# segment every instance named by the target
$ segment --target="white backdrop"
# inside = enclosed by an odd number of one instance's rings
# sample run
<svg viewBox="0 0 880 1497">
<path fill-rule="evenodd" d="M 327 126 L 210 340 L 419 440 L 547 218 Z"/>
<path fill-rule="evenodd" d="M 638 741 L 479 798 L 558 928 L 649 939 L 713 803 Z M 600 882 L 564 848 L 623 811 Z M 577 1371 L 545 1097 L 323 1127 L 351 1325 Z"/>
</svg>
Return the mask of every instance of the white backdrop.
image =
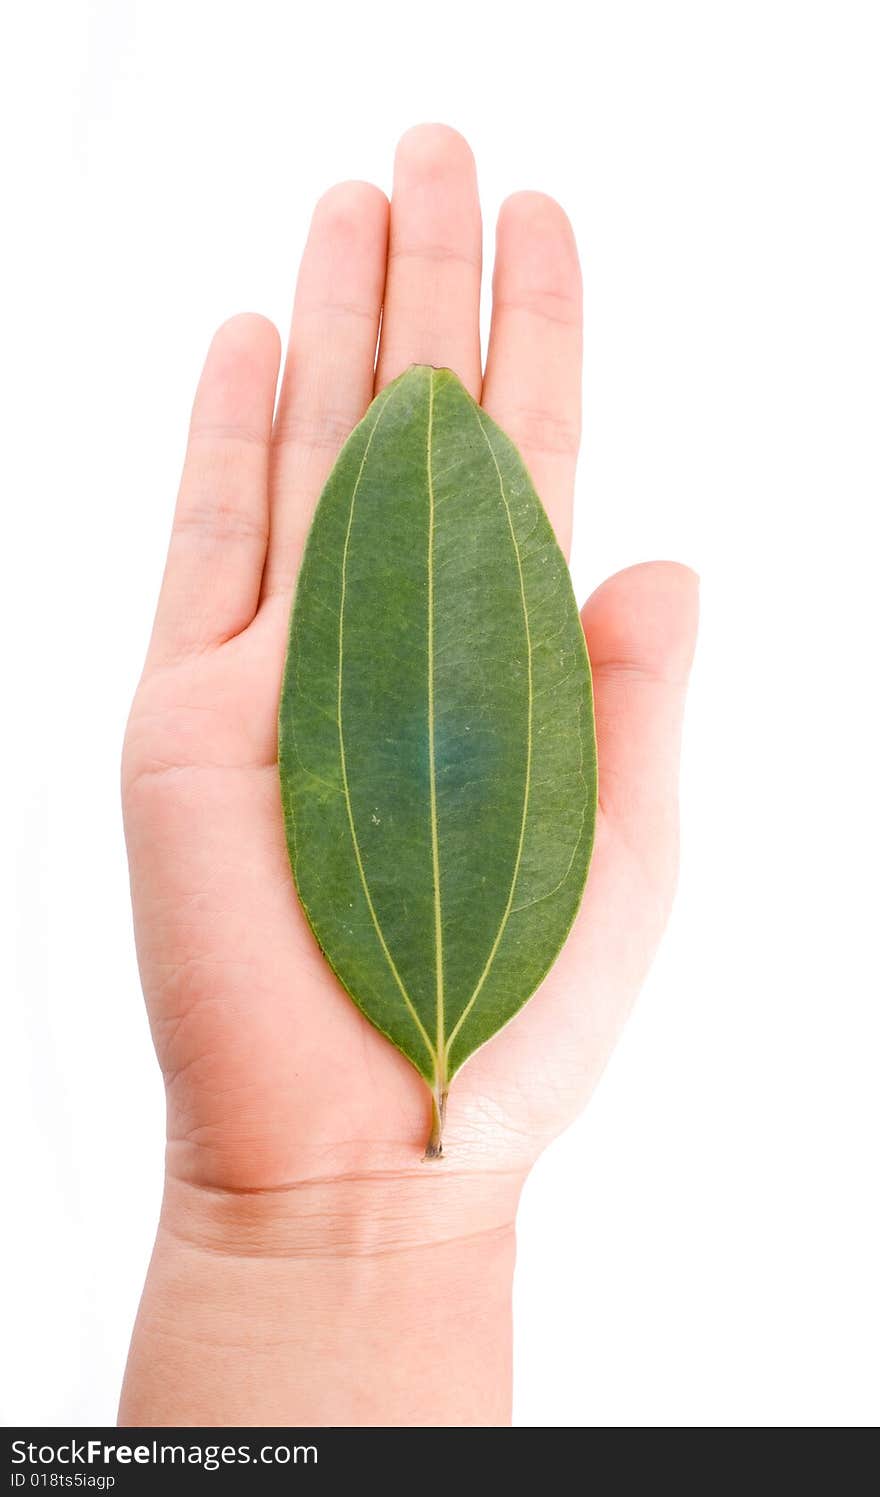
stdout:
<svg viewBox="0 0 880 1497">
<path fill-rule="evenodd" d="M 585 446 L 580 469 L 574 579 L 582 596 L 610 571 L 641 558 L 680 557 L 702 572 L 704 613 L 685 740 L 683 873 L 673 925 L 635 1016 L 588 1113 L 537 1167 L 523 1203 L 517 1283 L 517 1422 L 527 1425 L 862 1425 L 876 1422 L 877 1266 L 877 567 L 880 223 L 878 219 L 878 8 L 870 3 L 751 0 L 717 3 L 402 4 L 50 0 L 22 10 L 3 64 L 3 135 L 11 158 L 3 248 L 3 675 L 3 1163 L 4 1423 L 110 1422 L 155 1219 L 162 1164 L 163 1099 L 138 995 L 116 781 L 119 748 L 161 570 L 193 385 L 213 327 L 235 310 L 259 310 L 286 326 L 295 269 L 314 197 L 337 178 L 365 176 L 388 188 L 394 140 L 409 123 L 443 118 L 470 137 L 481 173 L 489 256 L 495 209 L 511 189 L 540 186 L 566 203 L 581 242 L 586 282 Z"/>
</svg>

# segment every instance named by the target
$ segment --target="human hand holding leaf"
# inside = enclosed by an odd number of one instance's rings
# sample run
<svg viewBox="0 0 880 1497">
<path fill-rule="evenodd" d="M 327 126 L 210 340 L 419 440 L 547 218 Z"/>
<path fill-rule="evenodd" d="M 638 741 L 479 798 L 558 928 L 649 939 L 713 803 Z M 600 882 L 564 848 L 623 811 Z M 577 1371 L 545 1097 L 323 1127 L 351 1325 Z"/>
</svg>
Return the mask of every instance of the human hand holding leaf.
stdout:
<svg viewBox="0 0 880 1497">
<path fill-rule="evenodd" d="M 534 193 L 507 201 L 499 220 L 492 331 L 484 377 L 479 349 L 480 223 L 473 163 L 461 137 L 438 127 L 421 127 L 400 143 L 391 213 L 382 193 L 361 183 L 337 187 L 319 203 L 303 260 L 277 417 L 273 413 L 279 353 L 276 330 L 257 316 L 236 318 L 217 334 L 200 383 L 163 589 L 147 664 L 132 711 L 124 759 L 125 811 L 141 972 L 169 1101 L 169 1175 L 192 1184 L 232 1190 L 275 1189 L 306 1178 L 419 1171 L 431 1100 L 411 1066 L 353 1007 L 312 938 L 290 880 L 277 779 L 276 716 L 291 597 L 314 505 L 340 446 L 378 392 L 412 363 L 450 368 L 518 445 L 565 551 L 568 547 L 580 404 L 580 282 L 571 230 L 558 205 Z M 680 720 L 696 622 L 696 580 L 685 568 L 657 562 L 619 574 L 601 587 L 582 611 L 594 675 L 600 790 L 592 871 L 575 928 L 536 997 L 461 1071 L 447 1128 L 445 1171 L 523 1174 L 542 1147 L 576 1113 L 599 1074 L 646 968 L 671 899 L 676 861 L 676 784 Z"/>
</svg>

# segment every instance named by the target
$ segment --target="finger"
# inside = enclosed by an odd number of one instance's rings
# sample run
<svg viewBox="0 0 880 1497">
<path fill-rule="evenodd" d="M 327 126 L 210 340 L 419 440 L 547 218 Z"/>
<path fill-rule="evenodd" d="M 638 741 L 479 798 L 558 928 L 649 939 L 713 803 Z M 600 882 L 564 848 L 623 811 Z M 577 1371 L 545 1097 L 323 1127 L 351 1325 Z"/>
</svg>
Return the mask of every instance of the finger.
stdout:
<svg viewBox="0 0 880 1497">
<path fill-rule="evenodd" d="M 316 206 L 298 277 L 288 350 L 274 434 L 270 535 L 263 595 L 290 597 L 314 506 L 341 445 L 364 413 L 372 397 L 375 357 L 386 265 L 388 204 L 383 192 L 366 182 L 346 182 L 331 189 Z"/>
<path fill-rule="evenodd" d="M 482 388 L 479 321 L 482 232 L 475 166 L 469 146 L 457 132 L 443 125 L 420 125 L 408 131 L 400 141 L 396 154 L 392 200 L 388 269 L 376 386 L 377 392 L 414 362 L 452 368 L 476 399 Z"/>
<path fill-rule="evenodd" d="M 671 562 L 654 562 L 628 569 L 605 581 L 585 605 L 582 616 L 593 672 L 599 770 L 599 799 L 604 818 L 658 879 L 674 862 L 677 850 L 677 791 L 681 727 L 689 671 L 695 644 L 698 614 L 698 577 L 688 568 Z"/>
<path fill-rule="evenodd" d="M 569 220 L 555 200 L 535 192 L 520 192 L 508 199 L 501 208 L 497 229 L 491 330 L 482 401 L 486 410 L 512 438 L 520 450 L 566 554 L 570 548 L 573 492 L 581 422 L 582 292 L 577 249 Z"/>
<path fill-rule="evenodd" d="M 255 615 L 265 557 L 268 525 L 268 478 L 269 448 L 281 343 L 276 328 L 262 316 L 244 313 L 223 324 L 213 339 L 195 397 L 186 456 L 150 649 L 151 662 L 163 662 L 222 643 L 245 628 Z"/>
</svg>

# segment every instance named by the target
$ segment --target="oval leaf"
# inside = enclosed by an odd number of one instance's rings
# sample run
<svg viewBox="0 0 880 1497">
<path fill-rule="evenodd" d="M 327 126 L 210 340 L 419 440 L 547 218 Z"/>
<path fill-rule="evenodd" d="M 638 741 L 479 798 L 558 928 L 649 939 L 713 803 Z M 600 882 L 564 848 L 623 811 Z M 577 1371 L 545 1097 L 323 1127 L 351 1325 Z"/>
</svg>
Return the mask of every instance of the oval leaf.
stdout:
<svg viewBox="0 0 880 1497">
<path fill-rule="evenodd" d="M 428 1152 L 436 1155 L 448 1081 L 468 1057 L 510 1019 L 536 989 L 561 949 L 582 897 L 591 852 L 596 804 L 596 759 L 589 663 L 568 569 L 531 480 L 513 444 L 473 401 L 452 371 L 414 366 L 379 395 L 342 450 L 317 506 L 295 594 L 280 710 L 279 759 L 286 832 L 295 882 L 310 925 L 335 973 L 366 1016 L 409 1058 L 435 1094 L 435 1126 Z"/>
</svg>

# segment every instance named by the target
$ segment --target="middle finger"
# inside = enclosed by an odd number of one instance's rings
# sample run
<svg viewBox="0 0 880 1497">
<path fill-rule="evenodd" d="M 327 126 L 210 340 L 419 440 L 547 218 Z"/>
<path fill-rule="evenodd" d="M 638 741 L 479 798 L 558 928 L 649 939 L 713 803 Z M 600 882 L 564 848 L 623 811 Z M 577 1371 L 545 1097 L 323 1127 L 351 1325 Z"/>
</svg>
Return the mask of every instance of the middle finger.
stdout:
<svg viewBox="0 0 880 1497">
<path fill-rule="evenodd" d="M 481 365 L 479 325 L 482 231 L 474 158 L 465 140 L 455 131 L 443 125 L 421 125 L 410 130 L 401 138 L 396 155 L 391 214 L 388 265 L 376 383 L 376 393 L 414 362 L 452 368 L 477 400 L 481 391 Z"/>
</svg>

